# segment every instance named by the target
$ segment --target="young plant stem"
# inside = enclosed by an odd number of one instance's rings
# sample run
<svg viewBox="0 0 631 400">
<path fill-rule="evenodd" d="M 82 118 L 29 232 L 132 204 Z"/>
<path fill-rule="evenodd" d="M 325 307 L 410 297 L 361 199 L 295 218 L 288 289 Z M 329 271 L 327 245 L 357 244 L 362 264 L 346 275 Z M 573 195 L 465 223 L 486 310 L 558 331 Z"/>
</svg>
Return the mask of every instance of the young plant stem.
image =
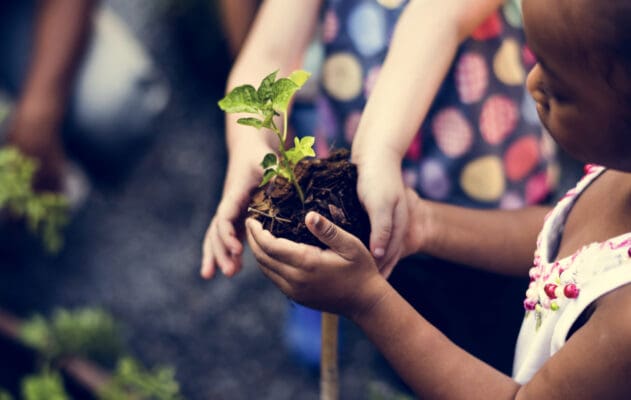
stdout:
<svg viewBox="0 0 631 400">
<path fill-rule="evenodd" d="M 285 150 L 284 146 L 287 134 L 287 115 L 285 112 L 284 119 L 283 133 L 281 134 L 280 130 L 276 126 L 272 120 L 272 129 L 275 133 L 280 141 L 279 146 L 279 153 L 281 154 L 281 158 L 288 164 L 286 169 L 290 176 L 290 180 L 297 192 L 302 204 L 304 205 L 304 194 L 301 188 L 298 183 L 294 173 L 293 168 L 290 164 L 287 156 Z"/>
<path fill-rule="evenodd" d="M 248 207 L 247 211 L 249 212 L 253 212 L 259 215 L 264 216 L 273 220 L 277 220 L 281 222 L 287 223 L 291 223 L 292 221 L 288 219 L 279 217 L 268 213 L 266 213 L 251 207 Z"/>
<path fill-rule="evenodd" d="M 337 315 L 323 312 L 321 318 L 321 356 L 320 387 L 320 400 L 337 400 L 339 397 L 339 383 L 338 358 L 338 334 L 339 318 Z"/>
</svg>

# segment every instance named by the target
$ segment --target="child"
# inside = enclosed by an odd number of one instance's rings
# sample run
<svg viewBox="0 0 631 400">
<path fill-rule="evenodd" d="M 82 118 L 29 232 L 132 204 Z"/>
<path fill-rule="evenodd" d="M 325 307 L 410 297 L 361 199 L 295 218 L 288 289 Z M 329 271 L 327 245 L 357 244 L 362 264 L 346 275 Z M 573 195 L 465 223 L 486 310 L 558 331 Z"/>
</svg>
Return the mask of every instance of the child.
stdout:
<svg viewBox="0 0 631 400">
<path fill-rule="evenodd" d="M 582 180 L 552 210 L 540 206 L 511 211 L 473 210 L 419 199 L 412 191 L 407 192 L 409 222 L 402 253 L 422 252 L 503 274 L 531 276 L 523 305 L 526 313 L 517 342 L 512 380 L 459 348 L 406 303 L 379 273 L 371 254 L 356 239 L 313 212 L 305 218 L 310 230 L 331 248 L 326 250 L 274 238 L 254 220 L 247 220 L 248 240 L 263 272 L 288 296 L 308 306 L 340 314 L 354 321 L 377 346 L 411 388 L 420 398 L 481 399 L 525 398 L 530 399 L 627 399 L 631 390 L 631 312 L 631 219 L 631 107 L 631 55 L 629 51 L 631 8 L 627 1 L 569 0 L 523 0 L 524 24 L 529 45 L 539 61 L 528 76 L 527 86 L 535 100 L 540 119 L 560 146 L 582 162 L 602 165 L 589 165 Z M 472 299 L 470 307 L 486 307 Z M 531 256 L 536 244 L 534 267 Z"/>
</svg>

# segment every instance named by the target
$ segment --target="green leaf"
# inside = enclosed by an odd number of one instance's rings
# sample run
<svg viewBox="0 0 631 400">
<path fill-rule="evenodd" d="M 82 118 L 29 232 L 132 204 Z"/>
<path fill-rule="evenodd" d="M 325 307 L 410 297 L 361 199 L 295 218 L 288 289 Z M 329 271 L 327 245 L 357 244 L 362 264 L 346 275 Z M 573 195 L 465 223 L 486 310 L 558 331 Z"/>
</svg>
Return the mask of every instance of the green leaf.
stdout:
<svg viewBox="0 0 631 400">
<path fill-rule="evenodd" d="M 305 155 L 306 156 L 315 157 L 315 151 L 313 150 L 313 146 L 315 143 L 315 137 L 311 136 L 305 136 L 301 138 L 299 142 L 298 142 L 295 137 L 294 143 L 297 148 L 298 146 Z"/>
<path fill-rule="evenodd" d="M 9 392 L 1 388 L 0 389 L 0 400 L 13 400 L 13 398 Z"/>
<path fill-rule="evenodd" d="M 39 350 L 45 360 L 52 360 L 60 356 L 67 355 L 84 356 L 106 364 L 112 364 L 123 351 L 123 346 L 120 329 L 110 314 L 98 308 L 82 308 L 74 310 L 57 309 L 49 320 L 37 315 L 26 321 L 23 325 L 20 332 L 20 339 L 26 344 Z"/>
<path fill-rule="evenodd" d="M 98 399 L 103 400 L 116 400 L 127 399 L 150 400 L 181 400 L 183 397 L 180 392 L 180 387 L 175 378 L 175 371 L 172 367 L 166 366 L 159 366 L 149 369 L 144 367 L 136 360 L 130 357 L 126 357 L 119 360 L 118 364 L 111 380 L 98 394 Z"/>
<path fill-rule="evenodd" d="M 263 111 L 264 117 L 265 117 L 263 121 L 262 126 L 269 129 L 272 129 L 272 124 L 274 116 L 278 114 L 270 107 L 269 111 L 268 109 Z"/>
<path fill-rule="evenodd" d="M 288 78 L 294 82 L 298 87 L 299 88 L 301 88 L 311 76 L 311 73 L 303 70 L 297 70 L 293 72 L 292 72 Z"/>
<path fill-rule="evenodd" d="M 261 187 L 268 183 L 272 177 L 276 176 L 278 174 L 276 170 L 270 168 L 270 169 L 265 170 L 261 183 L 260 182 L 259 187 Z"/>
<path fill-rule="evenodd" d="M 70 398 L 64 388 L 62 379 L 60 374 L 56 372 L 46 372 L 46 371 L 36 375 L 30 375 L 24 378 L 21 383 L 22 389 L 22 396 L 24 400 L 69 400 Z"/>
<path fill-rule="evenodd" d="M 291 165 L 295 165 L 301 160 L 306 157 L 311 157 L 315 156 L 315 152 L 312 147 L 314 145 L 315 141 L 314 137 L 310 136 L 306 136 L 300 139 L 294 137 L 294 147 L 285 152 Z"/>
<path fill-rule="evenodd" d="M 257 118 L 251 117 L 245 117 L 243 118 L 239 118 L 236 122 L 242 125 L 251 126 L 256 128 L 259 129 L 263 126 L 263 121 Z"/>
<path fill-rule="evenodd" d="M 280 167 L 282 168 L 278 168 L 277 175 L 278 175 L 288 180 L 289 181 L 291 181 L 291 176 L 290 172 L 289 167 Z"/>
<path fill-rule="evenodd" d="M 265 155 L 263 160 L 260 165 L 266 170 L 271 167 L 275 166 L 277 163 L 277 156 L 273 153 L 269 153 Z"/>
<path fill-rule="evenodd" d="M 258 113 L 261 108 L 261 104 L 256 91 L 252 85 L 243 85 L 235 88 L 218 102 L 219 107 L 224 111 L 228 113 L 239 113 L 243 112 L 250 113 Z"/>
<path fill-rule="evenodd" d="M 19 335 L 22 342 L 38 350 L 43 353 L 47 353 L 52 341 L 52 333 L 48 326 L 47 322 L 41 315 L 36 315 L 23 323 L 20 329 Z M 52 358 L 52 356 L 48 358 Z"/>
<path fill-rule="evenodd" d="M 9 147 L 0 148 L 0 210 L 6 209 L 12 215 L 23 220 L 31 230 L 42 238 L 47 251 L 54 253 L 60 250 L 63 244 L 63 228 L 68 224 L 68 200 L 63 196 L 51 193 L 38 193 L 33 190 L 32 183 L 34 175 L 38 167 L 37 162 L 33 159 L 22 155 L 17 149 Z"/>
<path fill-rule="evenodd" d="M 283 113 L 286 113 L 290 102 L 293 96 L 299 87 L 295 82 L 287 78 L 282 78 L 275 82 L 272 89 L 273 91 L 272 106 L 275 111 Z"/>
<path fill-rule="evenodd" d="M 265 77 L 262 81 L 257 91 L 258 98 L 262 104 L 266 103 L 272 99 L 273 93 L 272 89 L 273 85 L 276 80 L 276 76 L 279 70 L 277 70 Z"/>
<path fill-rule="evenodd" d="M 299 150 L 294 147 L 290 149 L 285 152 L 287 159 L 290 164 L 290 165 L 294 165 L 298 163 L 302 157 Z"/>
</svg>

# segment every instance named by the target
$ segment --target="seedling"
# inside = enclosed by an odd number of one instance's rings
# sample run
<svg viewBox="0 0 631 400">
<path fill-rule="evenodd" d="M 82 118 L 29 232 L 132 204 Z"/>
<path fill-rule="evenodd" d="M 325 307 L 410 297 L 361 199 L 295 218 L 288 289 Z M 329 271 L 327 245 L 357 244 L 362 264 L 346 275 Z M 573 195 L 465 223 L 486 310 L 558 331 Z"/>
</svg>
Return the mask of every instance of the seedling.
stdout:
<svg viewBox="0 0 631 400">
<path fill-rule="evenodd" d="M 31 231 L 41 236 L 45 249 L 54 254 L 60 251 L 63 246 L 63 230 L 68 223 L 69 217 L 69 208 L 68 201 L 65 196 L 48 192 L 36 193 L 33 189 L 33 182 L 38 166 L 37 161 L 24 155 L 14 147 L 1 147 L 0 152 L 0 212 L 7 211 L 14 217 L 25 219 Z"/>
<path fill-rule="evenodd" d="M 305 196 L 296 178 L 295 168 L 300 161 L 306 157 L 316 157 L 313 148 L 316 139 L 312 136 L 305 136 L 300 139 L 294 137 L 294 147 L 290 148 L 286 147 L 288 125 L 288 109 L 294 95 L 305 83 L 310 78 L 310 73 L 302 70 L 293 71 L 287 78 L 276 79 L 278 71 L 273 72 L 264 78 L 257 90 L 251 85 L 243 85 L 235 88 L 219 101 L 219 108 L 228 113 L 239 113 L 254 114 L 254 117 L 244 117 L 237 119 L 239 124 L 254 127 L 258 129 L 265 128 L 271 130 L 277 137 L 279 141 L 278 154 L 269 153 L 264 156 L 261 165 L 264 171 L 262 180 L 259 187 L 265 185 L 275 176 L 279 176 L 291 182 L 303 205 L 305 204 Z M 322 312 L 321 377 L 321 400 L 337 400 L 339 393 L 337 355 L 338 331 L 339 316 Z M 275 121 L 275 117 L 283 117 L 282 132 Z M 275 215 L 273 220 L 281 220 Z M 257 212 L 254 208 L 248 211 Z"/>
<path fill-rule="evenodd" d="M 235 87 L 222 99 L 218 103 L 220 108 L 227 113 L 239 113 L 254 114 L 254 117 L 240 117 L 237 122 L 242 125 L 251 126 L 257 129 L 265 128 L 271 130 L 277 137 L 279 141 L 278 154 L 269 153 L 264 156 L 261 165 L 264 171 L 262 180 L 259 186 L 266 185 L 274 176 L 280 176 L 288 180 L 294 187 L 302 203 L 304 204 L 304 194 L 295 176 L 295 166 L 306 157 L 315 157 L 313 146 L 316 139 L 312 136 L 306 136 L 299 139 L 294 137 L 294 147 L 286 148 L 288 125 L 288 109 L 293 97 L 309 78 L 311 73 L 301 70 L 296 70 L 286 78 L 276 79 L 278 71 L 273 72 L 264 78 L 257 89 L 248 84 Z M 283 117 L 282 132 L 276 123 L 275 117 Z"/>
</svg>

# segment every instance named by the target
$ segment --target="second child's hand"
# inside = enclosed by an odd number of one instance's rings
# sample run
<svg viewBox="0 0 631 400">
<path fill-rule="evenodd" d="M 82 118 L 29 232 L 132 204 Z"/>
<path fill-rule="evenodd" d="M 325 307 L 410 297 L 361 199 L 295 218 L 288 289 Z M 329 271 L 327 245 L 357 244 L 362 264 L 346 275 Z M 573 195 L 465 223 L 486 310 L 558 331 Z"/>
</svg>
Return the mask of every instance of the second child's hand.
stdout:
<svg viewBox="0 0 631 400">
<path fill-rule="evenodd" d="M 214 277 L 218 268 L 226 276 L 231 277 L 238 273 L 242 267 L 243 239 L 244 235 L 243 228 L 244 216 L 250 197 L 251 190 L 257 186 L 260 180 L 261 171 L 257 161 L 259 155 L 254 155 L 249 159 L 242 159 L 236 155 L 229 165 L 224 188 L 223 195 L 204 237 L 202 252 L 201 276 L 206 279 L 210 279 Z"/>
<path fill-rule="evenodd" d="M 407 227 L 407 220 L 408 210 L 406 189 L 403 183 L 401 173 L 400 160 L 386 160 L 382 157 L 375 160 L 366 157 L 358 163 L 358 194 L 361 202 L 369 216 L 371 228 L 370 241 L 370 248 L 382 275 L 387 278 L 391 273 L 402 254 L 402 245 Z"/>
</svg>

